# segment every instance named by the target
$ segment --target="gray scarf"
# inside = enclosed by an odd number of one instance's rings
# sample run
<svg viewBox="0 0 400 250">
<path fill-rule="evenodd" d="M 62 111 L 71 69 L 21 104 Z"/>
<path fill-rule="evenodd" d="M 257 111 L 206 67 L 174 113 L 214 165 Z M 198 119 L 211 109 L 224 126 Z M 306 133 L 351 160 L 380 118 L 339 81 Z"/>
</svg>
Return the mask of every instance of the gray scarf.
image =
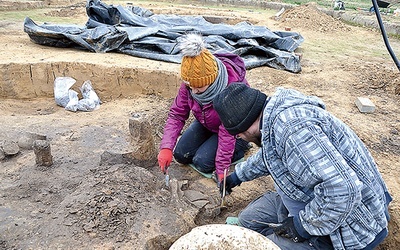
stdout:
<svg viewBox="0 0 400 250">
<path fill-rule="evenodd" d="M 226 68 L 224 64 L 217 58 L 215 58 L 218 66 L 218 73 L 217 77 L 213 83 L 207 88 L 207 90 L 202 93 L 198 94 L 194 94 L 190 89 L 190 92 L 193 98 L 201 105 L 205 105 L 211 103 L 215 96 L 225 89 L 228 83 L 228 76 Z"/>
</svg>

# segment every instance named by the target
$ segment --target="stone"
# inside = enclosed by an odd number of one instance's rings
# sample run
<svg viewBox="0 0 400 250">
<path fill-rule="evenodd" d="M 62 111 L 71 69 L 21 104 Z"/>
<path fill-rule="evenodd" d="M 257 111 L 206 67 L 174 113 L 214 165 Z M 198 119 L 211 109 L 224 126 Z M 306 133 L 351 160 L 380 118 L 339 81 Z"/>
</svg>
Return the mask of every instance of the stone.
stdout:
<svg viewBox="0 0 400 250">
<path fill-rule="evenodd" d="M 209 203 L 208 198 L 209 197 L 200 192 L 195 190 L 189 190 L 191 189 L 183 191 L 184 192 L 184 196 L 188 199 L 190 203 L 194 205 L 198 208 L 202 208 L 203 207 Z"/>
<path fill-rule="evenodd" d="M 188 200 L 192 202 L 194 201 L 203 200 L 207 200 L 208 198 L 209 197 L 200 192 L 195 190 L 185 190 L 184 193 L 185 197 L 189 199 Z"/>
<path fill-rule="evenodd" d="M 5 157 L 5 155 L 3 150 L 0 146 L 0 160 L 3 160 Z"/>
<path fill-rule="evenodd" d="M 172 245 L 168 250 L 196 249 L 197 250 L 223 250 L 227 249 L 232 250 L 240 250 L 244 249 L 249 250 L 257 250 L 261 249 L 268 250 L 279 250 L 280 248 L 273 242 L 261 234 L 249 229 L 235 225 L 219 224 L 210 224 L 193 228 L 190 232 L 182 236 L 176 241 Z"/>
<path fill-rule="evenodd" d="M 375 110 L 375 106 L 370 99 L 363 97 L 357 97 L 355 103 L 357 107 L 361 113 L 373 113 Z"/>
<path fill-rule="evenodd" d="M 2 151 L 3 151 L 5 156 L 10 156 L 17 155 L 20 151 L 20 150 L 17 143 L 12 141 L 6 140 L 0 144 L 0 147 L 2 147 Z"/>
<path fill-rule="evenodd" d="M 22 133 L 21 137 L 18 138 L 18 146 L 22 149 L 27 149 L 31 150 L 33 148 L 33 144 L 35 140 L 47 140 L 47 139 L 46 135 L 36 134 L 38 133 L 27 132 L 23 132 L 25 133 Z"/>
<path fill-rule="evenodd" d="M 120 153 L 120 152 L 105 151 L 101 154 L 100 165 L 107 165 L 126 164 L 132 164 L 133 161 L 132 154 L 131 152 Z"/>
</svg>

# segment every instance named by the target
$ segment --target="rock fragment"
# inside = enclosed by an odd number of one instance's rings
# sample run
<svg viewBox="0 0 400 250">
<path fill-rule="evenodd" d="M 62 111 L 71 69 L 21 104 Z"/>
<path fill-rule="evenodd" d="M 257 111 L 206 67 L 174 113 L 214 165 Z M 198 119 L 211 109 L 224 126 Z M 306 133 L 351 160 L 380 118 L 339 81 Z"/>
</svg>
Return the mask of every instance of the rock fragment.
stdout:
<svg viewBox="0 0 400 250">
<path fill-rule="evenodd" d="M 132 164 L 133 162 L 132 154 L 131 152 L 119 153 L 121 152 L 104 151 L 101 156 L 100 163 L 100 165 L 107 165 L 126 164 Z"/>
<path fill-rule="evenodd" d="M 0 146 L 0 160 L 3 160 L 5 157 L 5 155 L 3 150 Z"/>
<path fill-rule="evenodd" d="M 7 156 L 13 156 L 19 153 L 20 151 L 20 150 L 17 143 L 12 141 L 6 140 L 0 142 L 0 148 L 1 148 L 4 155 Z"/>
<path fill-rule="evenodd" d="M 363 97 L 357 97 L 355 103 L 357 107 L 361 113 L 373 113 L 375 110 L 375 106 L 370 99 Z"/>
<path fill-rule="evenodd" d="M 23 132 L 25 133 L 22 133 L 21 137 L 18 138 L 18 146 L 22 149 L 27 149 L 31 150 L 33 147 L 33 145 L 34 141 L 39 140 L 47 140 L 47 139 L 46 135 L 36 134 L 38 133 L 27 132 Z"/>
</svg>

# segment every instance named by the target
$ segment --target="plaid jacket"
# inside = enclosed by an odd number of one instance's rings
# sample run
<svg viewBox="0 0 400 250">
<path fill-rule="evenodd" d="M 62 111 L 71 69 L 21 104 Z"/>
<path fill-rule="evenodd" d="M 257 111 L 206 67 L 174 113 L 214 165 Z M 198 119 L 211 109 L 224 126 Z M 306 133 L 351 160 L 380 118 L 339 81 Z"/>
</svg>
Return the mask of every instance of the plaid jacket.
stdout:
<svg viewBox="0 0 400 250">
<path fill-rule="evenodd" d="M 271 97 L 263 111 L 262 128 L 262 148 L 244 162 L 236 165 L 236 173 L 241 181 L 248 181 L 264 175 L 271 175 L 275 183 L 289 198 L 306 203 L 305 207 L 294 219 L 300 222 L 299 226 L 309 234 L 316 236 L 329 235 L 335 249 L 360 249 L 372 242 L 377 234 L 387 227 L 387 206 L 391 199 L 384 182 L 370 153 L 362 142 L 350 128 L 334 116 L 325 110 L 325 104 L 316 97 L 306 96 L 294 90 L 278 88 L 276 93 Z"/>
</svg>

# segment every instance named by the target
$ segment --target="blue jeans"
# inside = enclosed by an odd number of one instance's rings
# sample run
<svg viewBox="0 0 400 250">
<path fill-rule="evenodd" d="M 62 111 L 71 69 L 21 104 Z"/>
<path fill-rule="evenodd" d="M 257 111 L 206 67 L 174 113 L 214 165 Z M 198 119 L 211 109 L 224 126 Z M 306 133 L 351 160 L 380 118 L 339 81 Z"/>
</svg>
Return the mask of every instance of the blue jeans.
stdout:
<svg viewBox="0 0 400 250">
<path fill-rule="evenodd" d="M 328 250 L 333 249 L 329 236 L 313 237 L 303 242 L 296 243 L 289 239 L 277 235 L 273 233 L 273 229 L 262 223 L 280 223 L 288 217 L 288 212 L 283 203 L 279 195 L 275 192 L 269 191 L 255 200 L 252 201 L 239 215 L 239 223 L 244 227 L 263 234 L 277 245 L 283 250 L 290 250 L 297 249 L 295 250 L 315 249 Z"/>
<path fill-rule="evenodd" d="M 184 132 L 178 142 L 174 150 L 174 157 L 176 161 L 182 164 L 188 164 L 193 163 L 199 171 L 206 173 L 212 173 L 215 169 L 215 159 L 218 146 L 218 134 L 212 132 L 207 129 L 199 122 L 196 119 Z M 244 157 L 245 152 L 249 149 L 249 143 L 241 139 L 237 139 L 235 146 L 235 150 L 232 158 L 232 162 L 236 161 Z"/>
</svg>

